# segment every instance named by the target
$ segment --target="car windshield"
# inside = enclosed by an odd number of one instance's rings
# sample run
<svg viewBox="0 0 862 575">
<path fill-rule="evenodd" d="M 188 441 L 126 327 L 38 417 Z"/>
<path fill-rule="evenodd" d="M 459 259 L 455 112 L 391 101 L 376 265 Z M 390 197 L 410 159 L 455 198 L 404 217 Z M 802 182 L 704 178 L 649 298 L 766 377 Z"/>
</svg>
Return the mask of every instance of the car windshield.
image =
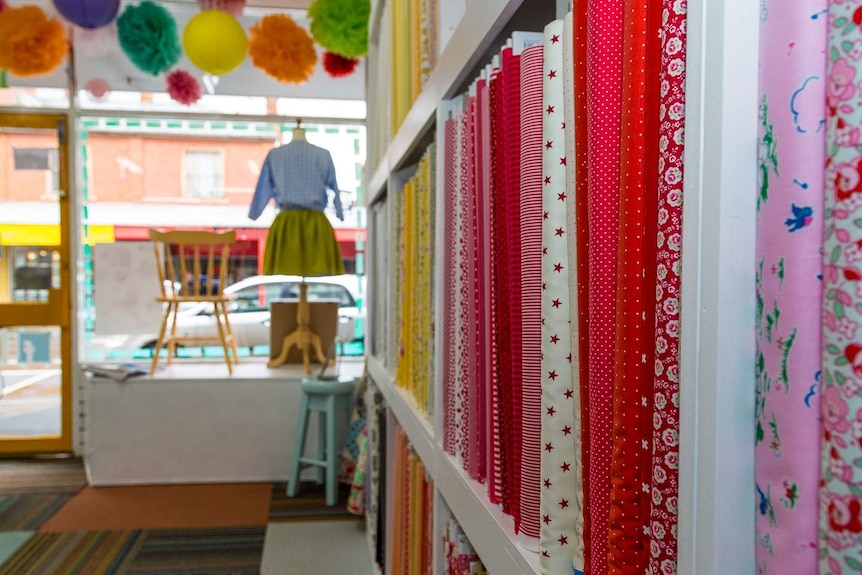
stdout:
<svg viewBox="0 0 862 575">
<path fill-rule="evenodd" d="M 233 299 L 228 306 L 229 313 L 265 312 L 269 310 L 269 305 L 273 299 L 299 299 L 299 282 L 275 282 L 264 284 L 252 285 L 236 290 L 233 294 Z M 322 282 L 308 282 L 308 301 L 339 300 L 339 307 L 356 307 L 356 303 L 352 295 L 344 286 Z M 212 315 L 213 311 L 212 305 L 208 304 L 200 311 L 200 315 Z"/>
</svg>

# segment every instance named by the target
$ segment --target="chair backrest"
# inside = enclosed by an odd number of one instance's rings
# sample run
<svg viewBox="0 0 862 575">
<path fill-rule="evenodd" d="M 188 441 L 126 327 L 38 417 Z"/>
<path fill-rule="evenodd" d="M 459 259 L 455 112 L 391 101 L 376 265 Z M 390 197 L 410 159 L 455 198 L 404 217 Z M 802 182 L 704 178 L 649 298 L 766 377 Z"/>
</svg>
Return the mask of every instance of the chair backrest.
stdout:
<svg viewBox="0 0 862 575">
<path fill-rule="evenodd" d="M 198 301 L 210 299 L 221 295 L 226 285 L 230 248 L 237 238 L 234 230 L 222 232 L 188 231 L 170 231 L 166 232 L 150 229 L 149 236 L 153 243 L 160 284 L 162 298 L 186 301 Z"/>
</svg>

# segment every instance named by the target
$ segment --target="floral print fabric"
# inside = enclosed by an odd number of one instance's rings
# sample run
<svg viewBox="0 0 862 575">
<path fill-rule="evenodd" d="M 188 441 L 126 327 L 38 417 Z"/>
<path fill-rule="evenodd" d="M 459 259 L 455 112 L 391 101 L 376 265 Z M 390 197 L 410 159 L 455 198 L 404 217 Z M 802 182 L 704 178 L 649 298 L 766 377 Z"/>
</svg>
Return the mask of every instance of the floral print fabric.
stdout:
<svg viewBox="0 0 862 575">
<path fill-rule="evenodd" d="M 862 488 L 862 357 L 861 324 L 862 276 L 862 159 L 860 128 L 862 121 L 862 33 L 862 2 L 835 0 L 828 6 L 828 36 L 826 90 L 825 232 L 823 286 L 823 320 L 824 340 L 821 391 L 822 453 L 820 508 L 820 573 L 832 575 L 862 572 Z M 804 226 L 806 219 L 817 215 L 801 213 L 792 223 Z M 775 508 L 783 504 L 773 501 Z"/>
</svg>

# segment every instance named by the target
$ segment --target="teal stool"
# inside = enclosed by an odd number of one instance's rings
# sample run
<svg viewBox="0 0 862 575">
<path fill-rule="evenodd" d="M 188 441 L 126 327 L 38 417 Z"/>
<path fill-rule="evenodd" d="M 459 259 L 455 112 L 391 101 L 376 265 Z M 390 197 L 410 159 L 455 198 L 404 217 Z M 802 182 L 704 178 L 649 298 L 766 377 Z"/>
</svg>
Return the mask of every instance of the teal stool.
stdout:
<svg viewBox="0 0 862 575">
<path fill-rule="evenodd" d="M 302 393 L 296 442 L 288 484 L 287 495 L 292 498 L 296 495 L 302 469 L 309 466 L 319 466 L 318 483 L 326 482 L 326 504 L 333 507 L 338 501 L 338 475 L 341 449 L 336 449 L 338 431 L 341 424 L 346 426 L 349 419 L 353 396 L 356 386 L 356 379 L 325 380 L 312 377 L 302 379 Z M 305 447 L 310 413 L 314 411 L 319 412 L 319 424 L 317 458 L 312 458 L 305 455 Z"/>
</svg>

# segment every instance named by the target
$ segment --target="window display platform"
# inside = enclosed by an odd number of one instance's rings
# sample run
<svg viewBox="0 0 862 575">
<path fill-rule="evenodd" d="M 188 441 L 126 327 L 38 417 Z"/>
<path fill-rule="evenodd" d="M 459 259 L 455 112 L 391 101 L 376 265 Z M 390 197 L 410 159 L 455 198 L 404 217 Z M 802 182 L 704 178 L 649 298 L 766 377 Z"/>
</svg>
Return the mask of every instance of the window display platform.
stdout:
<svg viewBox="0 0 862 575">
<path fill-rule="evenodd" d="M 139 376 L 119 382 L 104 378 L 88 378 L 85 414 L 85 440 L 84 457 L 89 483 L 94 486 L 144 484 L 286 481 L 294 444 L 301 392 L 302 366 L 290 365 L 269 369 L 262 358 L 241 361 L 230 377 L 223 363 L 178 363 L 165 367 L 153 376 Z M 346 358 L 339 361 L 338 373 L 343 376 L 360 377 L 364 370 L 364 358 Z M 309 445 L 316 445 L 316 424 L 309 427 Z M 306 470 L 310 479 L 315 470 Z M 336 371 L 331 366 L 328 375 Z"/>
</svg>

